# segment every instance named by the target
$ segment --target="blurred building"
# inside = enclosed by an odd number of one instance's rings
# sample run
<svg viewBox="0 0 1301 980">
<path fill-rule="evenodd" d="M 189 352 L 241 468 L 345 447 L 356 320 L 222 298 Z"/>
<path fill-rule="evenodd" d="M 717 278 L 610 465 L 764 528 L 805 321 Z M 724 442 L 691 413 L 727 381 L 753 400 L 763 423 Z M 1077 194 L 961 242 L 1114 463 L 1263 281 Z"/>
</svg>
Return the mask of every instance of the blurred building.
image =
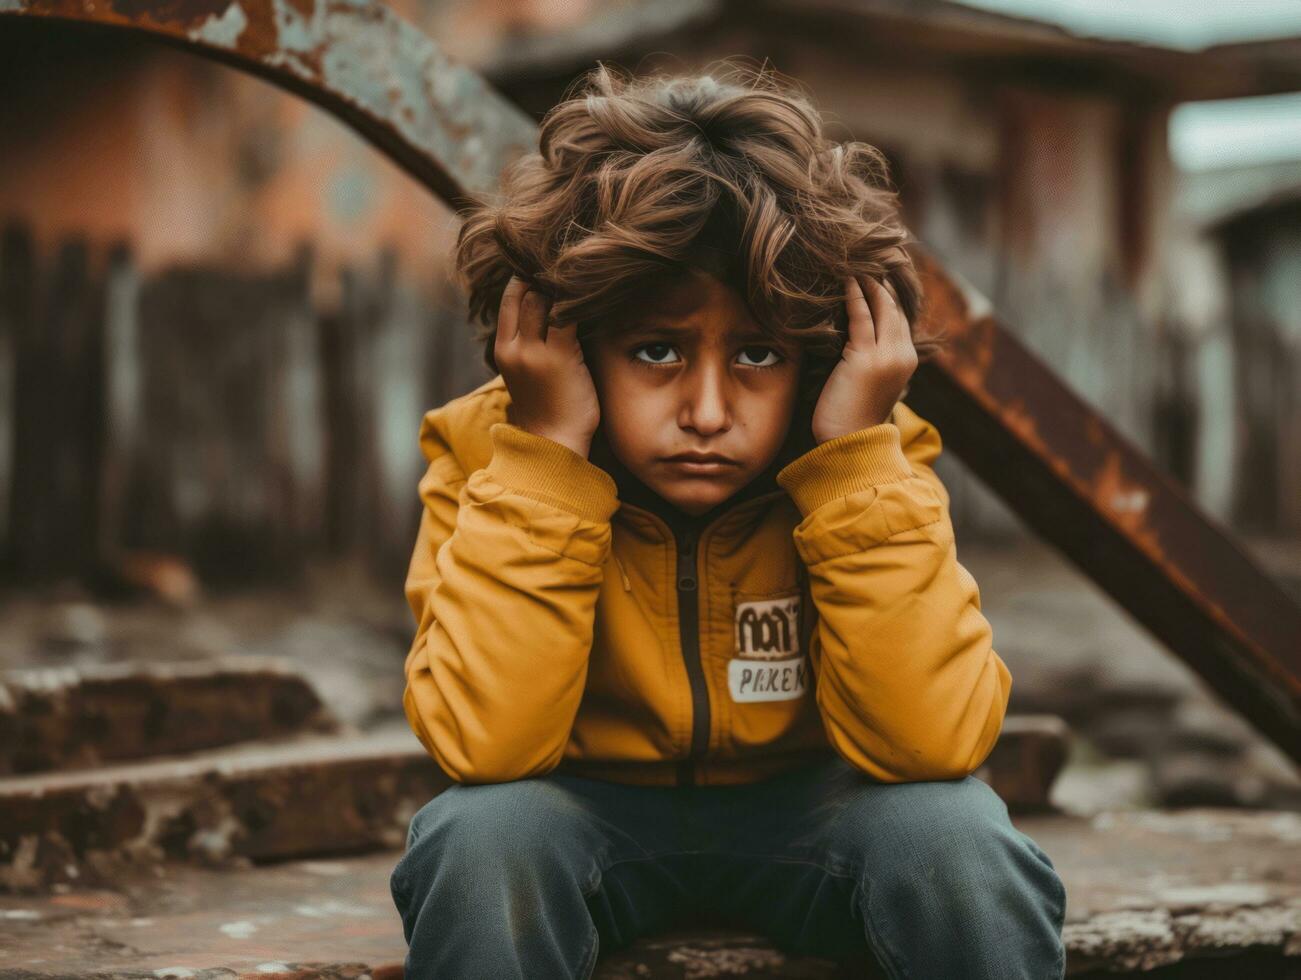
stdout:
<svg viewBox="0 0 1301 980">
<path fill-rule="evenodd" d="M 1186 264 L 1182 275 L 1189 288 L 1172 303 L 1171 315 L 1182 325 L 1189 351 L 1195 356 L 1188 373 L 1197 396 L 1198 418 L 1192 429 L 1197 486 L 1214 511 L 1245 531 L 1295 536 L 1301 532 L 1301 155 L 1295 158 L 1199 170 L 1181 177 L 1178 200 L 1180 257 Z M 1232 413 L 1216 412 L 1217 405 L 1233 405 Z"/>
<path fill-rule="evenodd" d="M 373 552 L 380 567 L 400 571 L 418 519 L 416 430 L 421 412 L 486 377 L 446 273 L 455 217 L 338 122 L 266 83 L 168 49 L 111 37 L 5 24 L 0 30 L 0 73 L 9 97 L 0 108 L 0 218 L 11 227 L 0 260 L 0 359 L 32 413 L 0 408 L 0 483 L 10 495 L 5 536 L 12 567 L 53 573 L 85 563 L 69 542 L 91 540 L 100 555 L 125 546 L 204 551 L 212 568 L 244 569 L 254 560 L 280 567 L 311 548 Z M 691 70 L 736 55 L 798 79 L 837 124 L 837 135 L 872 141 L 889 155 L 916 236 L 993 301 L 1003 320 L 1085 397 L 1178 479 L 1215 515 L 1261 532 L 1297 531 L 1295 395 L 1297 325 L 1279 314 L 1283 285 L 1249 299 L 1257 275 L 1284 284 L 1296 249 L 1294 211 L 1246 212 L 1211 236 L 1184 216 L 1165 132 L 1176 103 L 1301 89 L 1301 41 L 1259 41 L 1193 51 L 1077 37 L 1062 28 L 942 2 L 921 5 L 892 0 L 733 3 L 698 0 L 488 4 L 478 0 L 404 0 L 398 10 L 538 117 L 597 59 L 636 70 Z M 940 460 L 962 534 L 1019 532 L 1017 521 L 950 456 Z M 1273 402 L 1247 392 L 1242 366 L 1269 362 L 1282 372 Z M 103 436 L 87 436 L 86 413 L 103 417 Z M 107 351 L 101 389 L 96 387 L 97 342 Z M 67 460 L 48 456 L 55 439 L 73 448 Z M 81 402 L 51 392 L 83 390 Z"/>
</svg>

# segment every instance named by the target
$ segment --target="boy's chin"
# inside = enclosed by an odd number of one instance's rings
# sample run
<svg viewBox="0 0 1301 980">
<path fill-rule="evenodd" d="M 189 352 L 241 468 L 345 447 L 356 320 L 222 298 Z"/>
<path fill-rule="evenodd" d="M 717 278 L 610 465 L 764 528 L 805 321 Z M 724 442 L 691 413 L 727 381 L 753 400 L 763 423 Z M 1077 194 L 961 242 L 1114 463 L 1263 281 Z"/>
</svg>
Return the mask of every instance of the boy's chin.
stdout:
<svg viewBox="0 0 1301 980">
<path fill-rule="evenodd" d="M 731 497 L 737 490 L 730 485 L 724 486 L 720 484 L 717 488 L 703 492 L 691 492 L 664 488 L 657 491 L 662 497 L 678 509 L 692 516 L 699 516 Z"/>
</svg>

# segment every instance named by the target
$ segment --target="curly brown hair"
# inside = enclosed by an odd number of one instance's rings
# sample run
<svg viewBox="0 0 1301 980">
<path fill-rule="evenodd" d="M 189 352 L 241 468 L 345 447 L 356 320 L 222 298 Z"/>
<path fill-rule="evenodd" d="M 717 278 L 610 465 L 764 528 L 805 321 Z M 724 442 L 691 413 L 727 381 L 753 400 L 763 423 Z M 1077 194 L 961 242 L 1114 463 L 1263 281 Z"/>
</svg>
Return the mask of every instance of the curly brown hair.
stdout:
<svg viewBox="0 0 1301 980">
<path fill-rule="evenodd" d="M 847 275 L 871 276 L 890 285 L 910 325 L 917 323 L 923 295 L 884 154 L 864 141 L 835 142 L 824 135 L 824 120 L 805 95 L 775 73 L 725 62 L 719 75 L 629 77 L 602 65 L 584 75 L 542 119 L 538 152 L 521 157 L 504 173 L 500 201 L 472 208 L 460 230 L 455 251 L 456 274 L 468 295 L 470 316 L 485 326 L 477 333 L 488 368 L 497 374 L 493 353 L 498 305 L 510 276 L 518 275 L 552 298 L 551 321 L 576 324 L 581 343 L 600 330 L 618 330 L 621 310 L 638 309 L 638 297 L 690 269 L 704 270 L 736 289 L 769 339 L 802 347 L 806 361 L 802 387 L 817 392 L 848 337 L 842 283 Z M 934 355 L 944 338 L 913 336 L 920 361 Z"/>
</svg>

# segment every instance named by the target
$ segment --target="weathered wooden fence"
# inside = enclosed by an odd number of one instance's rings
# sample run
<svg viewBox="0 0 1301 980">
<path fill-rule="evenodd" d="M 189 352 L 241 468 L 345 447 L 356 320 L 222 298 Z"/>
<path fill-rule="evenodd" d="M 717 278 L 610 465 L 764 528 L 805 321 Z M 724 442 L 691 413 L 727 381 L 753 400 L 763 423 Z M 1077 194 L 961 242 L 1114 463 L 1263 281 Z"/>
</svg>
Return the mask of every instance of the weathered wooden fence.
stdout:
<svg viewBox="0 0 1301 980">
<path fill-rule="evenodd" d="M 277 579 L 294 573 L 313 555 L 358 556 L 388 579 L 403 572 L 419 520 L 417 430 L 422 411 L 487 378 L 453 305 L 431 304 L 401 285 L 392 253 L 383 253 L 374 268 L 344 267 L 335 308 L 314 309 L 310 293 L 312 252 L 306 247 L 285 267 L 251 275 L 201 266 L 173 267 L 143 278 L 121 244 L 98 253 L 82 240 L 65 241 L 47 254 L 22 225 L 8 225 L 0 246 L 0 348 L 9 352 L 6 372 L 17 382 L 12 408 L 0 405 L 0 422 L 13 447 L 3 539 L 7 574 L 28 584 L 96 574 L 129 550 L 171 553 L 192 560 L 205 581 Z"/>
</svg>

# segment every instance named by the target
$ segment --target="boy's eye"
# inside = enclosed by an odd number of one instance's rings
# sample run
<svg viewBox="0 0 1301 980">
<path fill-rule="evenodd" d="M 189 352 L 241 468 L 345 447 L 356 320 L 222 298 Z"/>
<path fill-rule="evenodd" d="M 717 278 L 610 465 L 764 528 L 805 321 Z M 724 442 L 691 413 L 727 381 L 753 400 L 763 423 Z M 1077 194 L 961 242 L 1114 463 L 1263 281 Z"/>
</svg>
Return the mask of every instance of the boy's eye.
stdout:
<svg viewBox="0 0 1301 980">
<path fill-rule="evenodd" d="M 754 364 L 748 366 L 763 367 L 772 367 L 781 362 L 781 357 L 774 349 L 766 346 L 757 345 L 743 348 L 742 353 L 744 356 L 748 352 L 765 352 L 770 355 L 775 359 L 766 363 Z M 759 360 L 766 360 L 762 355 Z"/>
<path fill-rule="evenodd" d="M 634 349 L 634 359 L 643 363 L 662 364 L 677 363 L 673 360 L 665 360 L 667 354 L 673 352 L 673 345 L 666 343 L 656 342 L 641 345 Z M 762 363 L 743 363 L 747 366 L 760 368 L 774 367 L 781 362 L 782 358 L 773 348 L 761 345 L 752 345 L 742 349 L 740 357 L 754 357 Z M 649 355 L 646 359 L 639 356 L 644 352 Z"/>
<path fill-rule="evenodd" d="M 664 352 L 672 350 L 672 345 L 665 343 L 649 343 L 640 346 L 634 350 L 634 359 L 643 360 L 635 355 L 637 355 L 644 351 L 651 353 L 651 359 L 649 363 L 661 364 L 674 362 L 663 360 Z"/>
</svg>

